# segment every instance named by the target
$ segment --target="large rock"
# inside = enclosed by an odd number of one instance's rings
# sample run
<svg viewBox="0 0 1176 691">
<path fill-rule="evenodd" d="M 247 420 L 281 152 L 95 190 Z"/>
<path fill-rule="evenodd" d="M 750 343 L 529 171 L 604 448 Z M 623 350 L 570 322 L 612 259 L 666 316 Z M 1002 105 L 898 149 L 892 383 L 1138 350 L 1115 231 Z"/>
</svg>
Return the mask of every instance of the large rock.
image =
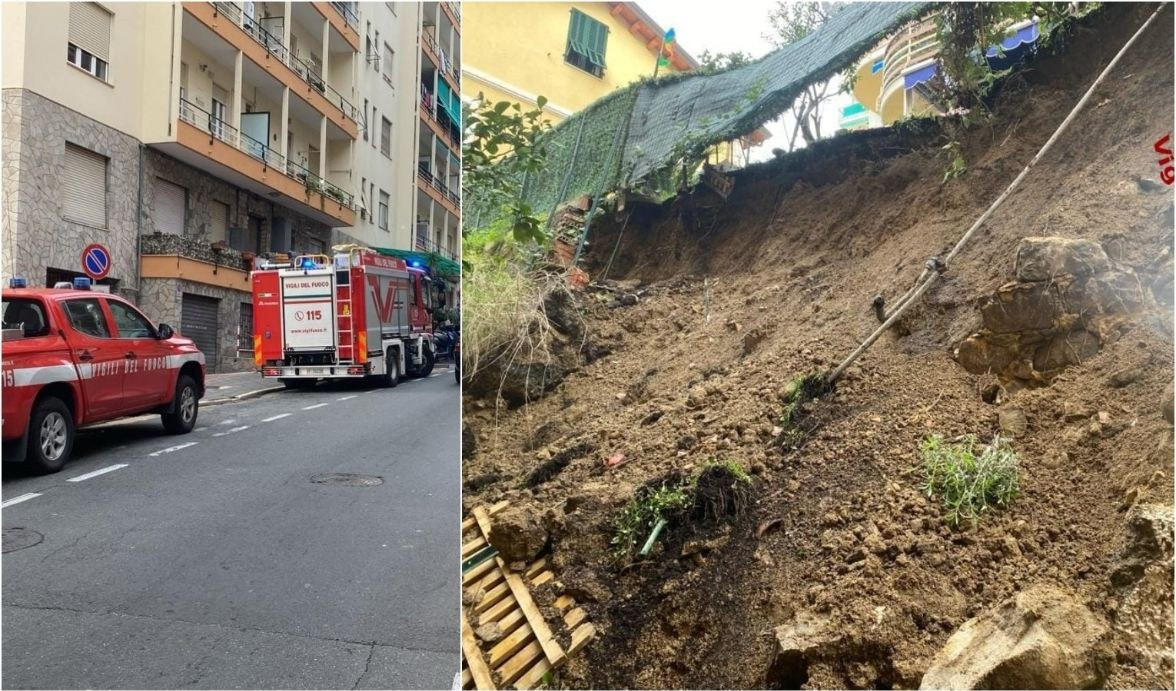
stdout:
<svg viewBox="0 0 1176 691">
<path fill-rule="evenodd" d="M 804 611 L 799 613 L 791 623 L 780 626 L 775 629 L 776 645 L 775 652 L 768 674 L 769 684 L 774 688 L 801 688 L 807 679 L 809 663 L 836 653 L 841 646 L 843 632 L 832 626 L 827 616 Z"/>
<path fill-rule="evenodd" d="M 1016 275 L 1018 280 L 1027 282 L 1052 280 L 1067 274 L 1079 276 L 1102 272 L 1109 268 L 1109 260 L 1102 246 L 1097 242 L 1086 239 L 1070 239 L 1058 237 L 1028 237 L 1022 239 L 1018 247 L 1016 262 Z"/>
<path fill-rule="evenodd" d="M 539 555 L 547 545 L 548 533 L 539 515 L 516 506 L 511 506 L 496 514 L 492 519 L 490 539 L 491 545 L 498 550 L 503 560 L 509 563 L 520 561 L 529 562 Z"/>
<path fill-rule="evenodd" d="M 1095 688 L 1104 684 L 1112 659 L 1109 643 L 1110 632 L 1106 623 L 1067 593 L 1049 585 L 1037 585 L 1018 594 L 985 613 L 964 623 L 951 637 L 932 661 L 921 682 L 921 689 L 1068 689 Z"/>
</svg>

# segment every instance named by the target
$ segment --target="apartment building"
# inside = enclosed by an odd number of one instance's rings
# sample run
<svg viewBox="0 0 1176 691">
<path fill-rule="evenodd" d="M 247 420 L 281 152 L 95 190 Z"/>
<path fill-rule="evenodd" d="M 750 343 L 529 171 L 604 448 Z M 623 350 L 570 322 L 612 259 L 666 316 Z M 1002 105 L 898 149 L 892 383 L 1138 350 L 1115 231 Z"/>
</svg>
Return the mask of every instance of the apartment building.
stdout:
<svg viewBox="0 0 1176 691">
<path fill-rule="evenodd" d="M 416 170 L 415 228 L 413 250 L 436 253 L 453 260 L 459 259 L 460 250 L 461 92 L 460 81 L 461 65 L 460 6 L 452 2 L 425 2 L 421 4 L 418 80 L 418 124 Z"/>
<path fill-rule="evenodd" d="M 170 323 L 201 346 L 213 372 L 249 367 L 252 320 L 248 274 L 254 256 L 327 251 L 332 244 L 408 245 L 414 228 L 415 69 L 397 63 L 397 55 L 415 55 L 421 9 L 417 4 L 314 2 L 187 2 L 75 3 L 3 3 L 3 276 L 24 275 L 32 285 L 48 285 L 80 275 L 82 248 L 95 241 L 109 248 L 113 265 L 104 285 L 135 300 L 154 321 Z M 363 237 L 369 221 L 399 229 L 402 240 Z M 368 20 L 381 27 L 378 52 L 360 31 Z M 386 94 L 371 90 L 374 84 L 402 94 L 399 111 Z M 392 209 L 398 209 L 404 220 L 392 221 Z M 410 80 L 393 90 L 399 75 Z"/>
</svg>

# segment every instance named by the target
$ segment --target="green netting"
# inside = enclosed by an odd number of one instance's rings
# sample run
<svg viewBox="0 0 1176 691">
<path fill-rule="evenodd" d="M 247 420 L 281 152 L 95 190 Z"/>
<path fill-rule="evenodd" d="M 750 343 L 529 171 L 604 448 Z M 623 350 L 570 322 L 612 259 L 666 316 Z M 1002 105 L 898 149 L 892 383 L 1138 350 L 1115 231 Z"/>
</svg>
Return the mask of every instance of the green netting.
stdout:
<svg viewBox="0 0 1176 691">
<path fill-rule="evenodd" d="M 461 267 L 459 263 L 434 252 L 413 251 L 391 248 L 372 248 L 377 252 L 384 255 L 396 257 L 408 261 L 415 261 L 432 270 L 435 275 L 457 279 L 461 274 Z"/>
<path fill-rule="evenodd" d="M 560 123 L 544 139 L 549 153 L 543 170 L 520 181 L 523 199 L 544 216 L 564 201 L 584 195 L 596 196 L 618 188 L 639 189 L 662 196 L 672 192 L 667 186 L 670 171 L 682 162 L 700 161 L 708 147 L 747 134 L 787 110 L 805 86 L 828 79 L 852 63 L 900 25 L 930 10 L 933 4 L 920 2 L 882 3 L 850 3 L 811 34 L 750 64 L 715 74 L 684 73 L 655 80 L 644 80 L 613 92 Z M 464 199 L 465 215 L 477 228 L 492 222 L 493 212 L 478 197 L 477 190 L 468 190 Z"/>
</svg>

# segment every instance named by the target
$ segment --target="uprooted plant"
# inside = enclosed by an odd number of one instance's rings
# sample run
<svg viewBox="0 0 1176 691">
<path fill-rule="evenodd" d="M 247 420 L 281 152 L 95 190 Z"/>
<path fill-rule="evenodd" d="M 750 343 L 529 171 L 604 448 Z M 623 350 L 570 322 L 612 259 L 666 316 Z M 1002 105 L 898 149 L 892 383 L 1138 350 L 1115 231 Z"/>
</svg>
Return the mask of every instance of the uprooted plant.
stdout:
<svg viewBox="0 0 1176 691">
<path fill-rule="evenodd" d="M 945 522 L 956 528 L 963 520 L 975 524 L 985 512 L 994 507 L 1004 507 L 1010 504 L 1018 493 L 1018 457 L 1006 441 L 997 435 L 989 445 L 979 444 L 974 435 L 967 435 L 949 443 L 936 434 L 924 439 L 921 445 L 922 465 L 924 480 L 922 488 L 928 497 L 939 497 L 945 510 Z"/>
<path fill-rule="evenodd" d="M 826 375 L 820 371 L 792 378 L 786 385 L 781 395 L 782 401 L 782 408 L 778 426 L 783 430 L 780 441 L 787 446 L 794 446 L 803 440 L 806 431 L 802 423 L 805 404 L 828 392 L 830 387 Z"/>
<path fill-rule="evenodd" d="M 628 560 L 640 543 L 639 557 L 647 555 L 666 529 L 692 520 L 702 522 L 735 519 L 743 515 L 751 500 L 752 477 L 742 465 L 735 461 L 713 459 L 706 462 L 698 472 L 690 476 L 674 473 L 658 482 L 648 484 L 638 489 L 630 501 L 613 521 L 612 555 L 619 561 Z"/>
</svg>

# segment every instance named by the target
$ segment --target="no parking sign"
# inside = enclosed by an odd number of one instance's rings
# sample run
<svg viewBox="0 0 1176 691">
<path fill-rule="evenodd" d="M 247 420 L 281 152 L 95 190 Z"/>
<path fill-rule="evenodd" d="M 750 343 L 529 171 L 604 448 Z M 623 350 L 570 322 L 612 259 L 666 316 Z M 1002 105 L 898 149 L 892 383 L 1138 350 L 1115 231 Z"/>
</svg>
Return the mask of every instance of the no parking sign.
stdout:
<svg viewBox="0 0 1176 691">
<path fill-rule="evenodd" d="M 103 245 L 97 243 L 93 243 L 86 246 L 82 254 L 82 267 L 85 274 L 94 280 L 99 280 L 107 276 L 111 268 L 110 253 Z"/>
</svg>

